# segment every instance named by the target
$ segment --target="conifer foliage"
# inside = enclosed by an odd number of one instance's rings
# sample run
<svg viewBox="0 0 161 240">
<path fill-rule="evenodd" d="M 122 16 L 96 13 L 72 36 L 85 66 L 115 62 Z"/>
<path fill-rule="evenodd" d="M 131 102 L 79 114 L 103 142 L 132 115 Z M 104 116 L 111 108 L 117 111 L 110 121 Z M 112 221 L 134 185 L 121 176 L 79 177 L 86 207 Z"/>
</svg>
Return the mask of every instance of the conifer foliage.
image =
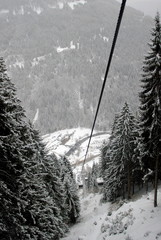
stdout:
<svg viewBox="0 0 161 240">
<path fill-rule="evenodd" d="M 135 121 L 133 116 L 130 111 L 127 103 L 126 102 L 120 114 L 116 116 L 112 129 L 112 133 L 107 146 L 106 147 L 107 151 L 105 153 L 105 145 L 102 153 L 104 156 L 103 160 L 102 169 L 104 180 L 104 200 L 113 200 L 121 194 L 125 197 L 125 187 L 126 185 L 128 190 L 127 193 L 127 197 L 130 198 L 131 196 L 131 188 L 132 178 L 135 162 L 134 154 L 135 146 L 135 136 L 134 132 L 135 126 Z M 106 164 L 104 163 L 106 160 Z M 106 168 L 103 167 L 106 166 Z"/>
<path fill-rule="evenodd" d="M 97 163 L 93 163 L 93 165 L 91 171 L 88 172 L 87 183 L 86 182 L 88 192 L 99 192 L 99 189 L 97 179 L 101 176 L 100 171 L 100 165 Z"/>
<path fill-rule="evenodd" d="M 80 204 L 79 199 L 77 193 L 77 188 L 76 184 L 71 167 L 71 166 L 67 158 L 65 157 L 64 156 L 61 160 L 62 168 L 62 172 L 61 177 L 63 184 L 65 188 L 65 201 L 68 211 L 68 222 L 75 223 L 78 217 L 79 217 L 80 209 Z"/>
<path fill-rule="evenodd" d="M 67 208 L 67 204 L 72 210 L 71 216 L 78 217 L 79 213 L 79 201 L 76 190 L 71 187 L 72 172 L 67 174 L 71 176 L 68 185 L 68 197 L 69 201 L 67 202 L 65 182 L 62 181 L 61 166 L 53 156 L 47 156 L 44 146 L 41 142 L 39 134 L 28 121 L 25 116 L 24 110 L 21 106 L 19 101 L 16 96 L 16 91 L 14 86 L 11 82 L 6 72 L 6 68 L 2 58 L 0 58 L 0 239 L 5 240 L 15 240 L 19 239 L 24 240 L 37 239 L 46 240 L 60 239 L 68 229 L 67 225 L 69 216 L 69 208 Z M 68 183 L 68 178 L 66 175 L 66 171 L 63 170 L 64 177 Z M 77 200 L 75 203 L 73 199 Z"/>
<path fill-rule="evenodd" d="M 18 184 L 18 180 L 19 176 L 23 174 L 24 169 L 22 160 L 23 154 L 22 150 L 23 142 L 20 136 L 20 132 L 21 132 L 25 125 L 24 120 L 24 112 L 18 100 L 15 95 L 15 89 L 13 85 L 10 81 L 6 73 L 6 68 L 4 62 L 2 58 L 0 58 L 0 239 L 21 239 L 21 231 L 20 231 L 23 220 L 19 207 Z"/>
<path fill-rule="evenodd" d="M 150 50 L 145 58 L 143 68 L 143 72 L 141 81 L 142 83 L 142 91 L 140 94 L 140 121 L 141 141 L 140 156 L 146 170 L 149 168 L 155 172 L 155 189 L 154 206 L 157 206 L 157 190 L 158 174 L 160 169 L 161 157 L 161 26 L 159 13 L 156 14 L 155 21 L 155 25 L 152 31 L 152 39 L 149 44 Z"/>
</svg>

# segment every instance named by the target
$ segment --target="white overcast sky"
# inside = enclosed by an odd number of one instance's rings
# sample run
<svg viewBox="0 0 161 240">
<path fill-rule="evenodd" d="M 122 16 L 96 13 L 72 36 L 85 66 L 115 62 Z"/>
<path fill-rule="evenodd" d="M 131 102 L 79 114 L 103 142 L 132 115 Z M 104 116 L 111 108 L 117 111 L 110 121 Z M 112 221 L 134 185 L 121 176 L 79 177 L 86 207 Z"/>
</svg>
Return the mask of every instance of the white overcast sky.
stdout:
<svg viewBox="0 0 161 240">
<path fill-rule="evenodd" d="M 143 12 L 144 12 L 145 15 L 151 15 L 153 18 L 158 10 L 161 16 L 161 0 L 127 0 L 126 5 L 130 6 L 139 10 Z M 122 0 L 117 0 L 118 2 L 122 2 Z"/>
</svg>

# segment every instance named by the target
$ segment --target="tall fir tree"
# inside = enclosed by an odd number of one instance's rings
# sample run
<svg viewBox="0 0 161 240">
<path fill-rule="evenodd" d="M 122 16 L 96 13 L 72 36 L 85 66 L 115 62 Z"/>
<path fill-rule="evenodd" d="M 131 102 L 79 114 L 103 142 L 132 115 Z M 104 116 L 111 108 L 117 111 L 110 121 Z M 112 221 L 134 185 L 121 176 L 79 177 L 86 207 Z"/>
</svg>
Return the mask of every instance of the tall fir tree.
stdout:
<svg viewBox="0 0 161 240">
<path fill-rule="evenodd" d="M 26 120 L 23 108 L 21 106 L 19 101 L 16 96 L 16 91 L 14 86 L 11 82 L 6 72 L 6 68 L 3 59 L 0 57 L 0 138 L 0 201 L 0 239 L 4 240 L 18 240 L 16 239 L 26 240 L 35 239 L 48 240 L 59 239 L 64 233 L 60 209 L 56 202 L 55 196 L 51 196 L 46 183 L 43 177 L 48 171 L 44 163 L 46 158 L 44 148 L 40 142 L 38 134 Z"/>
<path fill-rule="evenodd" d="M 61 164 L 57 158 L 53 153 L 52 155 L 45 156 L 45 161 L 44 163 L 46 171 L 44 174 L 44 179 L 48 190 L 50 195 L 54 200 L 59 209 L 59 213 L 61 217 L 62 222 L 61 223 L 61 227 L 62 227 L 64 232 L 68 232 L 68 228 L 67 224 L 69 223 L 68 213 L 69 213 L 68 205 L 67 207 L 66 201 L 65 188 L 64 184 L 62 180 L 62 168 Z"/>
<path fill-rule="evenodd" d="M 106 167 L 107 167 L 104 171 L 104 199 L 114 200 L 120 193 L 121 190 L 124 198 L 125 194 L 125 184 L 128 190 L 127 194 L 128 200 L 131 196 L 131 191 L 132 173 L 134 166 L 135 158 L 134 160 L 135 138 L 134 130 L 135 128 L 134 116 L 130 113 L 128 104 L 126 102 L 120 114 L 115 119 L 113 129 L 108 146 L 106 157 Z"/>
<path fill-rule="evenodd" d="M 100 176 L 100 165 L 97 163 L 93 163 L 93 165 L 91 171 L 88 172 L 87 183 L 86 183 L 88 191 L 89 192 L 94 192 L 94 193 L 99 191 L 99 189 L 98 185 L 97 180 Z"/>
<path fill-rule="evenodd" d="M 66 197 L 65 202 L 69 211 L 68 212 L 68 216 L 69 222 L 74 223 L 75 223 L 78 217 L 79 217 L 80 211 L 80 204 L 77 189 L 76 183 L 74 178 L 72 169 L 70 163 L 66 157 L 64 157 L 61 159 L 62 169 L 62 181 L 64 185 L 65 191 L 65 195 Z"/>
<path fill-rule="evenodd" d="M 21 229 L 22 223 L 24 220 L 21 214 L 19 206 L 20 202 L 18 195 L 18 178 L 24 172 L 23 162 L 21 161 L 23 154 L 22 150 L 23 142 L 20 137 L 20 132 L 24 128 L 25 124 L 24 119 L 25 115 L 19 101 L 16 97 L 16 91 L 14 86 L 11 82 L 6 72 L 6 67 L 4 62 L 2 58 L 0 58 L 0 199 L 0 239 L 22 239 Z"/>
<path fill-rule="evenodd" d="M 155 18 L 155 25 L 151 32 L 152 38 L 149 44 L 150 50 L 145 58 L 143 68 L 143 72 L 141 81 L 142 85 L 142 91 L 139 96 L 140 98 L 140 129 L 141 133 L 140 156 L 144 166 L 144 170 L 149 168 L 154 171 L 155 175 L 155 185 L 154 202 L 154 206 L 157 207 L 157 199 L 158 177 L 158 173 L 160 177 L 161 153 L 161 30 L 160 17 L 158 12 Z"/>
<path fill-rule="evenodd" d="M 115 131 L 117 124 L 118 115 L 115 115 L 114 121 L 112 125 L 111 134 L 109 139 L 103 143 L 101 150 L 101 154 L 100 165 L 102 177 L 104 177 L 104 175 L 105 171 L 108 167 L 109 151 L 111 142 L 112 140 L 115 136 Z"/>
<path fill-rule="evenodd" d="M 47 159 L 44 148 L 43 144 L 41 142 L 38 132 L 34 130 L 31 124 L 28 124 L 26 128 L 23 132 L 22 136 L 24 140 L 24 160 L 23 158 L 24 166 L 24 172 L 19 178 L 19 196 L 23 202 L 21 205 L 22 210 L 22 214 L 26 220 L 25 224 L 23 226 L 24 239 L 58 239 L 63 236 L 64 232 L 63 224 L 62 219 L 60 215 L 60 209 L 56 202 L 55 196 L 51 195 L 46 183 L 44 176 L 48 175 L 50 174 L 49 169 L 44 164 Z"/>
</svg>

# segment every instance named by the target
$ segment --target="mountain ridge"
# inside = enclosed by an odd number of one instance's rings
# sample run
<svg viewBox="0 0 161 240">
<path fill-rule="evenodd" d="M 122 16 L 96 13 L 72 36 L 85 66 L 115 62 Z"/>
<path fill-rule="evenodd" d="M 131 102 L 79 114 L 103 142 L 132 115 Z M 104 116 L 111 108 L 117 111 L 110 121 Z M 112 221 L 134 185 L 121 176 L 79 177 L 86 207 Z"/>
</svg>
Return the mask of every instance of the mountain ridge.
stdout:
<svg viewBox="0 0 161 240">
<path fill-rule="evenodd" d="M 33 120 L 38 108 L 39 112 L 35 126 L 44 134 L 66 128 L 71 128 L 80 126 L 85 127 L 91 127 L 104 75 L 118 13 L 120 5 L 116 1 L 110 0 L 108 2 L 104 0 L 98 1 L 94 0 L 82 1 L 34 1 L 20 1 L 16 0 L 14 3 L 9 0 L 4 2 L 0 1 L 1 12 L 0 17 L 1 18 L 0 29 L 3 33 L 0 37 L 0 52 L 6 61 L 9 73 L 17 88 L 18 95 L 26 111 L 28 117 Z M 111 122 L 115 113 L 120 110 L 125 101 L 129 102 L 133 111 L 136 112 L 138 103 L 137 97 L 139 86 L 139 74 L 143 55 L 146 51 L 146 47 L 152 23 L 152 19 L 131 8 L 127 8 L 124 16 L 105 91 L 97 123 L 96 128 L 102 130 L 108 130 Z"/>
</svg>

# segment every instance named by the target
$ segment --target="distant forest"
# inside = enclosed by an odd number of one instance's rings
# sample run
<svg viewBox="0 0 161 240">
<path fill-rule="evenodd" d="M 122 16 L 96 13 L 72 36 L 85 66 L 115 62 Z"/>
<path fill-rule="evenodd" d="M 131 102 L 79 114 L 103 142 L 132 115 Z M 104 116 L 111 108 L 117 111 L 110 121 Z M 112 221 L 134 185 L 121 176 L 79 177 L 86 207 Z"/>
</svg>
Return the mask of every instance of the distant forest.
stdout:
<svg viewBox="0 0 161 240">
<path fill-rule="evenodd" d="M 119 3 L 113 0 L 102 0 L 98 2 L 97 0 L 88 0 L 86 4 L 77 6 L 73 10 L 64 2 L 63 9 L 57 8 L 49 9 L 50 1 L 32 1 L 32 6 L 25 0 L 21 1 L 15 0 L 13 5 L 8 2 L 1 3 L 2 8 L 9 10 L 1 17 L 0 30 L 4 33 L 0 37 L 1 44 L 0 51 L 6 62 L 9 74 L 16 86 L 18 95 L 26 111 L 27 116 L 33 121 L 35 114 L 39 108 L 39 114 L 38 119 L 35 125 L 43 134 L 62 129 L 81 126 L 86 127 L 91 127 L 93 117 L 95 113 L 97 101 L 99 96 L 114 32 L 118 13 L 120 7 Z M 131 8 L 127 7 L 125 13 L 120 32 L 105 91 L 96 128 L 100 130 L 108 130 L 112 123 L 112 120 L 116 112 L 120 111 L 124 101 L 128 101 L 133 111 L 137 113 L 139 82 L 143 56 L 146 51 L 152 23 L 151 17 L 145 17 L 142 13 Z M 38 9 L 44 9 L 40 14 Z"/>
</svg>

